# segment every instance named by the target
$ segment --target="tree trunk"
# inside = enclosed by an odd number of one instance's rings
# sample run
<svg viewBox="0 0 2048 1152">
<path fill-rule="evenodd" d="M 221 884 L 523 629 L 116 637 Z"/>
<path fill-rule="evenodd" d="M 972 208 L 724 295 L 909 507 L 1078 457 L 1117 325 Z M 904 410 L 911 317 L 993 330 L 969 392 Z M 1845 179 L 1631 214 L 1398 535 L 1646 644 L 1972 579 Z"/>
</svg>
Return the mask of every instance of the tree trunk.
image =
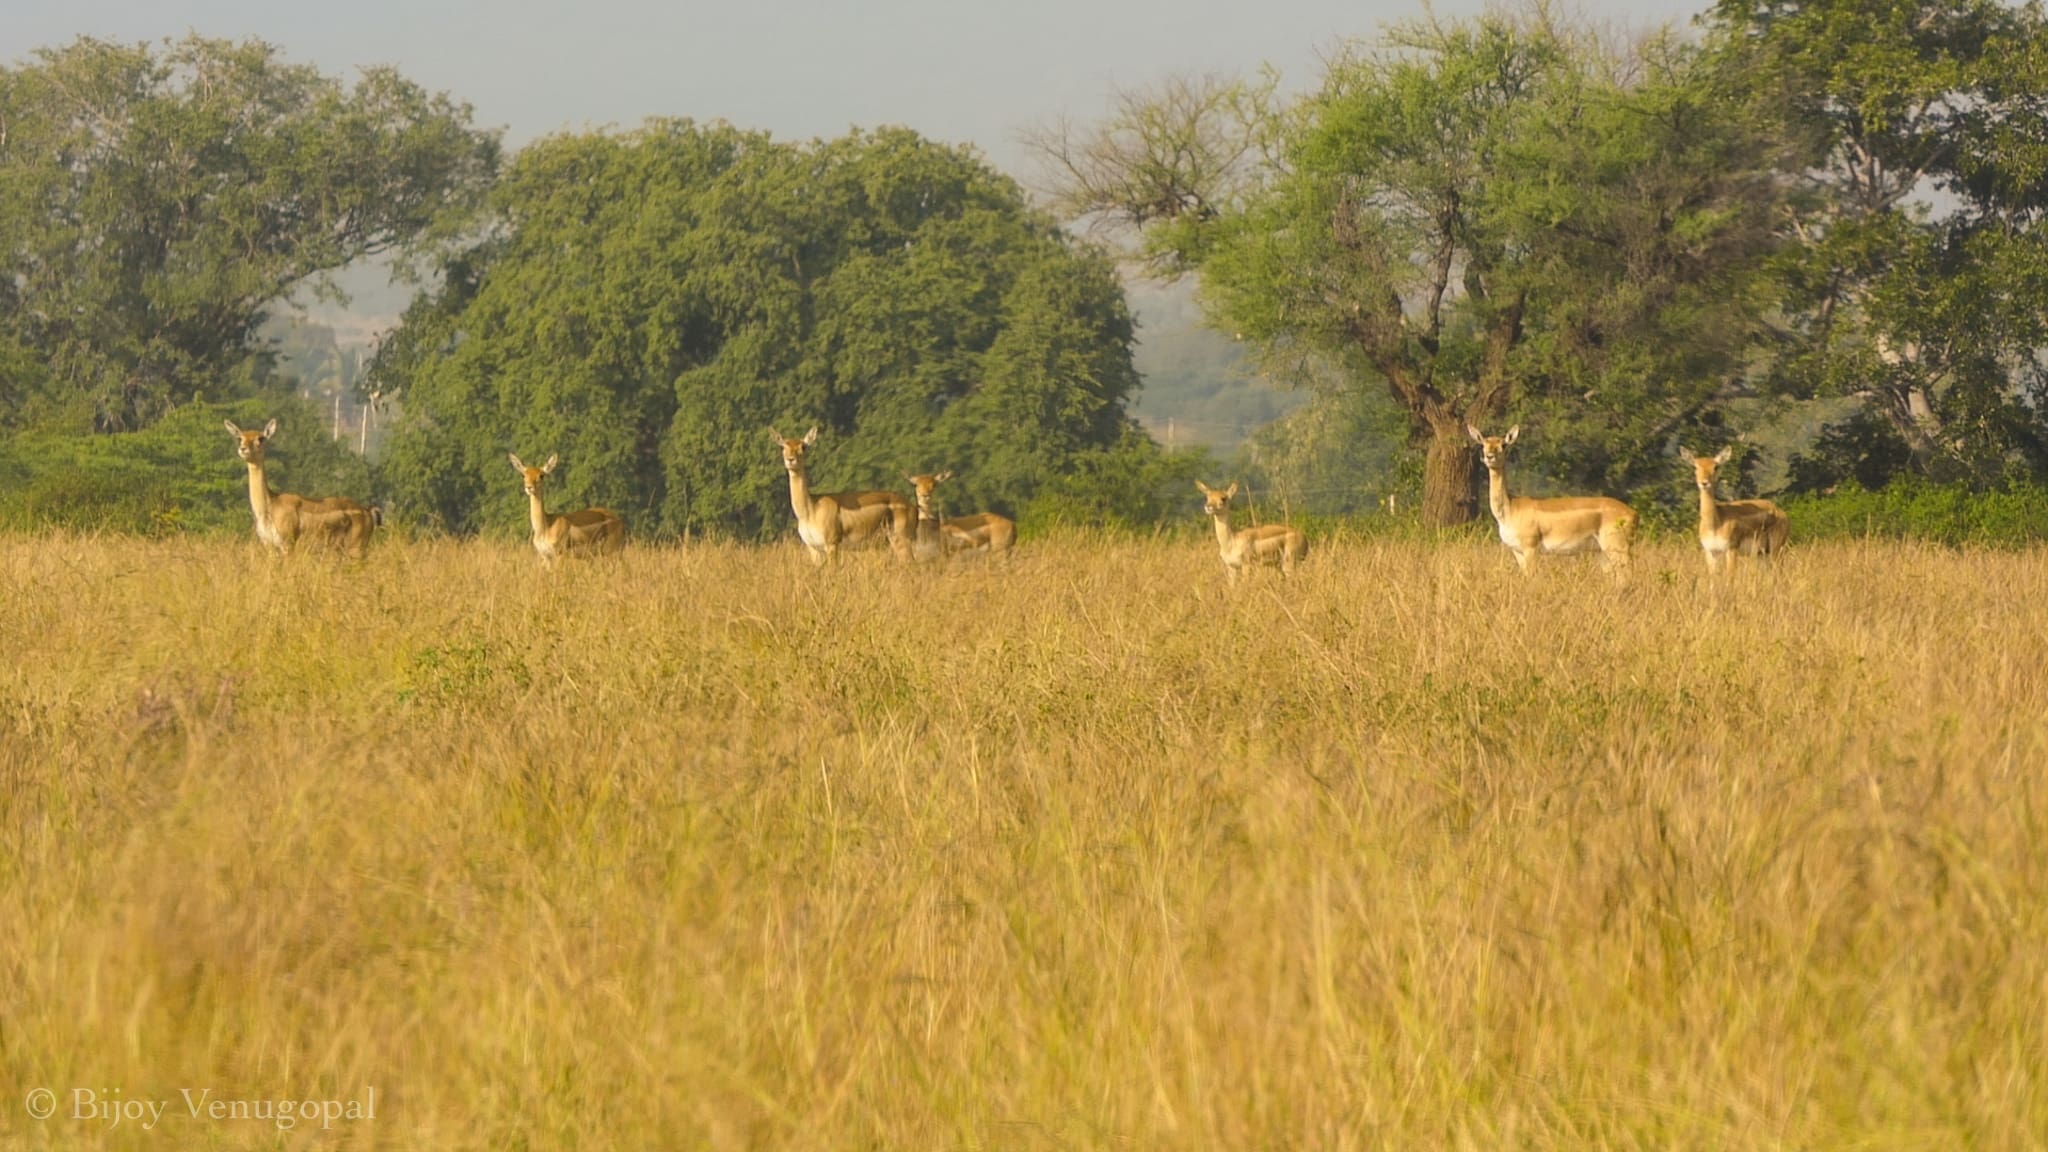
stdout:
<svg viewBox="0 0 2048 1152">
<path fill-rule="evenodd" d="M 1423 475 L 1422 516 L 1424 523 L 1435 526 L 1451 526 L 1465 523 L 1473 518 L 1476 503 L 1473 483 L 1474 449 L 1463 429 L 1454 421 L 1431 422 L 1431 434 L 1426 449 Z"/>
<path fill-rule="evenodd" d="M 1939 453 L 1940 419 L 1933 411 L 1925 390 L 1910 385 L 1905 387 L 1890 386 L 1871 390 L 1862 394 L 1868 407 L 1884 418 L 1907 446 L 1914 470 L 1924 476 L 1933 475 Z"/>
</svg>

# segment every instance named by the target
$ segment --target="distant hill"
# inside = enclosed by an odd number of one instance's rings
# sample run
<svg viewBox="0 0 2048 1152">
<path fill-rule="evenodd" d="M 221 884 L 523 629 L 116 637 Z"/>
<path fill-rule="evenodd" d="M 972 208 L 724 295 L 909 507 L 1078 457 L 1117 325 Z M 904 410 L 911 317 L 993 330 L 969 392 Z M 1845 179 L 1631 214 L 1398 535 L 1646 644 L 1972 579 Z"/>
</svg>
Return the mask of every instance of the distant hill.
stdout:
<svg viewBox="0 0 2048 1152">
<path fill-rule="evenodd" d="M 397 326 L 416 289 L 411 285 L 392 281 L 389 263 L 372 259 L 349 266 L 335 275 L 336 283 L 349 298 L 346 307 L 313 298 L 312 292 L 301 289 L 284 305 L 274 309 L 271 327 L 299 322 L 331 330 L 332 341 L 339 346 L 369 353 L 383 336 Z M 269 333 L 275 339 L 280 328 Z"/>
<path fill-rule="evenodd" d="M 1229 337 L 1205 326 L 1189 282 L 1165 286 L 1133 281 L 1125 290 L 1139 324 L 1135 361 L 1144 385 L 1132 412 L 1160 443 L 1206 445 L 1228 455 L 1255 431 L 1306 402 L 1306 394 L 1276 389 L 1255 374 L 1243 347 Z"/>
</svg>

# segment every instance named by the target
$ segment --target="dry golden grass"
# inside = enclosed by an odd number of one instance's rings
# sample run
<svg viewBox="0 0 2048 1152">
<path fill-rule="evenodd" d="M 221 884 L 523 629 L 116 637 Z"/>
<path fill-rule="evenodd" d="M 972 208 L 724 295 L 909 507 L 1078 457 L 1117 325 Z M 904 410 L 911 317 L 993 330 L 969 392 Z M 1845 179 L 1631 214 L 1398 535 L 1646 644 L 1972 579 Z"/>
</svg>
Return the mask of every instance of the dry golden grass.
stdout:
<svg viewBox="0 0 2048 1152">
<path fill-rule="evenodd" d="M 1296 580 L 1263 574 L 1226 594 L 1212 543 L 1028 542 L 1010 570 L 901 571 L 877 556 L 813 574 L 790 548 L 660 548 L 544 574 L 524 546 L 384 543 L 364 562 L 264 559 L 250 542 L 0 538 L 0 1147 L 565 1148 L 2036 1148 L 2048 1146 L 2048 804 L 2048 555 L 1817 545 L 1727 588 L 1703 585 L 1696 551 L 1644 547 L 1632 586 L 1613 590 L 1590 564 L 1552 563 L 1525 582 L 1498 546 L 1321 542 Z M 180 1087 L 240 1098 L 352 1097 L 375 1085 L 379 1118 L 321 1130 L 184 1116 Z M 175 1101 L 157 1131 L 70 1119 L 74 1087 Z M 36 1122 L 21 1103 L 38 1086 L 60 1092 L 59 1116 Z"/>
</svg>

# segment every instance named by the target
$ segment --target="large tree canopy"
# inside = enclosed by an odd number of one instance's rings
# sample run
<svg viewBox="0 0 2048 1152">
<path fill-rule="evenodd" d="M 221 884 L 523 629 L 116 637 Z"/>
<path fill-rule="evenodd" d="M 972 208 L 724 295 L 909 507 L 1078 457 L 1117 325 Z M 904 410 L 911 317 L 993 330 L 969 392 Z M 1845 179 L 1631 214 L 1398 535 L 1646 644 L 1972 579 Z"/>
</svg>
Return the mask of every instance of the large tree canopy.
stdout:
<svg viewBox="0 0 2048 1152">
<path fill-rule="evenodd" d="M 1037 497 L 1081 495 L 1088 478 L 1155 457 L 1123 409 L 1138 382 L 1130 360 L 1131 323 L 1109 259 L 1076 244 L 977 157 L 897 129 L 797 145 L 722 126 L 659 120 L 632 132 L 555 136 L 520 152 L 494 197 L 499 228 L 484 243 L 449 262 L 442 290 L 419 300 L 374 369 L 384 387 L 403 390 L 409 417 L 393 433 L 385 469 L 396 509 L 448 531 L 521 530 L 524 503 L 504 456 L 561 454 L 560 500 L 619 509 L 640 533 L 714 530 L 752 537 L 782 530 L 789 517 L 785 479 L 765 429 L 824 429 L 815 480 L 821 486 L 901 486 L 904 472 L 956 470 L 952 503 L 1016 511 Z"/>
<path fill-rule="evenodd" d="M 1571 472 L 1589 484 L 1618 489 L 1651 474 L 1672 431 L 1707 417 L 1712 399 L 1731 388 L 1753 308 L 1740 290 L 1770 246 L 1771 149 L 1746 121 L 1721 114 L 1710 62 L 1686 46 L 1659 39 L 1626 56 L 1556 28 L 1540 16 L 1398 26 L 1380 45 L 1333 58 L 1320 88 L 1289 106 L 1260 91 L 1226 96 L 1215 86 L 1170 85 L 1157 99 L 1127 100 L 1091 140 L 1050 139 L 1070 209 L 1136 225 L 1154 267 L 1196 270 L 1213 318 L 1277 356 L 1318 356 L 1353 386 L 1383 386 L 1408 416 L 1411 438 L 1424 448 L 1423 513 L 1433 523 L 1462 522 L 1475 510 L 1474 462 L 1464 428 L 1544 407 Z"/>
<path fill-rule="evenodd" d="M 282 58 L 269 44 L 193 38 L 156 47 L 83 39 L 0 73 L 0 418 L 84 431 L 138 429 L 201 391 L 220 398 L 256 376 L 250 336 L 269 307 L 306 280 L 364 257 L 450 236 L 490 179 L 498 156 L 495 136 L 471 130 L 468 107 L 426 92 L 389 69 L 367 69 L 352 87 Z"/>
<path fill-rule="evenodd" d="M 1722 0 L 1709 17 L 1729 75 L 1743 79 L 1751 106 L 1768 116 L 1793 148 L 1786 165 L 1789 228 L 1798 242 L 1784 250 L 1782 337 L 1772 348 L 1770 380 L 1790 396 L 1858 396 L 1873 419 L 1830 435 L 1850 450 L 1812 482 L 1825 484 L 1848 474 L 1880 479 L 1891 459 L 1938 478 L 1991 482 L 2048 469 L 2048 441 L 2039 358 L 2048 338 L 2048 239 L 2041 222 L 2048 205 L 2048 20 L 2038 5 L 2011 6 L 1992 0 Z"/>
</svg>

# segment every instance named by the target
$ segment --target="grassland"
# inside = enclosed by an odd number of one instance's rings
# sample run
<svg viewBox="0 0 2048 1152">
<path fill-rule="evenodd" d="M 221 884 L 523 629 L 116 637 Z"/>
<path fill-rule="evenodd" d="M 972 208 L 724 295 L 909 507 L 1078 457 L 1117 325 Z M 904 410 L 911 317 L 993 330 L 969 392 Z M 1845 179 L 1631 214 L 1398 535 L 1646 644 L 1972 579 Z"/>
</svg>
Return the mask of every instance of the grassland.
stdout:
<svg viewBox="0 0 2048 1152">
<path fill-rule="evenodd" d="M 0 1147 L 519 1149 L 2041 1148 L 2048 1145 L 2048 555 L 1822 543 L 1726 588 L 1703 585 L 1695 552 L 1649 548 L 1630 587 L 1611 589 L 1590 565 L 1554 564 L 1524 582 L 1497 546 L 1321 542 L 1302 576 L 1225 588 L 1210 545 L 1075 539 L 1029 542 L 1012 570 L 901 571 L 876 558 L 813 574 L 790 548 L 637 548 L 620 562 L 539 572 L 529 551 L 486 544 L 382 544 L 366 562 L 261 557 L 252 542 L 0 537 Z M 173 1100 L 187 1086 L 231 1097 L 346 1097 L 377 1087 L 378 1119 L 318 1128 L 170 1115 L 154 1132 L 69 1118 L 74 1087 Z M 62 1093 L 58 1117 L 34 1121 L 21 1103 L 38 1086 Z"/>
</svg>

